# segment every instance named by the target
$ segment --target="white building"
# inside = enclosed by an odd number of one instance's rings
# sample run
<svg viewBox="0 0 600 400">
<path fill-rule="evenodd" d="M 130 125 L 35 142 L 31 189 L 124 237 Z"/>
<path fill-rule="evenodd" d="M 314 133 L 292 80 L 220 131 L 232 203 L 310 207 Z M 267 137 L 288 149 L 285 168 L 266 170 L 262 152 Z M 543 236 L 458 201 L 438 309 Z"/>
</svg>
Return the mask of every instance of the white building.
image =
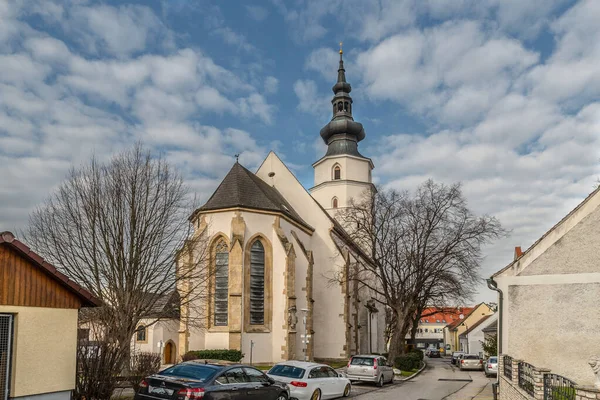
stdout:
<svg viewBox="0 0 600 400">
<path fill-rule="evenodd" d="M 483 346 L 486 336 L 484 330 L 497 322 L 498 314 L 493 314 L 484 316 L 474 324 L 467 329 L 466 331 L 459 335 L 460 348 L 470 354 L 477 354 L 483 357 L 484 355 Z"/>
<path fill-rule="evenodd" d="M 373 190 L 371 179 L 372 161 L 359 153 L 358 142 L 365 138 L 363 126 L 352 119 L 352 100 L 340 52 L 340 63 L 332 101 L 333 118 L 319 133 L 329 148 L 324 157 L 314 163 L 314 187 L 308 192 L 275 153 L 271 152 L 255 174 L 236 162 L 209 200 L 191 216 L 197 235 L 205 235 L 209 239 L 210 269 L 216 272 L 208 281 L 209 301 L 201 307 L 181 307 L 178 348 L 180 355 L 189 350 L 212 349 L 240 349 L 248 362 L 252 350 L 254 362 L 270 363 L 288 359 L 347 359 L 351 354 L 363 352 L 384 352 L 384 310 L 373 302 L 368 292 L 345 279 L 358 262 L 371 262 L 367 254 L 349 238 L 348 234 L 335 219 L 336 212 L 367 190 Z M 198 316 L 194 310 L 200 308 L 207 309 L 206 329 L 196 329 L 188 322 Z M 305 354 L 301 335 L 306 331 L 309 336 Z M 179 290 L 185 294 L 191 288 L 184 283 Z M 343 283 L 331 283 L 339 277 Z"/>
<path fill-rule="evenodd" d="M 496 286 L 499 291 L 499 351 L 515 360 L 520 360 L 536 367 L 548 369 L 581 385 L 592 385 L 597 378 L 589 364 L 591 357 L 600 357 L 600 306 L 600 188 L 596 190 L 522 254 L 516 254 L 514 261 L 494 275 L 488 282 L 490 286 Z M 500 393 L 510 380 L 500 380 Z"/>
</svg>

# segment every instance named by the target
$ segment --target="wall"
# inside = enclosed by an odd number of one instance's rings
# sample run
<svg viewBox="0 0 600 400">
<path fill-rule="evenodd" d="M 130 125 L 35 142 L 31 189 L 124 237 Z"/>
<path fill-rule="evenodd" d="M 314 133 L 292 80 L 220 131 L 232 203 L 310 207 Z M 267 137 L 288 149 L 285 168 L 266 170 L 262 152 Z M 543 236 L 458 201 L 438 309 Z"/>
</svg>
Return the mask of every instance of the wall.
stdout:
<svg viewBox="0 0 600 400">
<path fill-rule="evenodd" d="M 136 339 L 136 334 L 132 339 L 132 350 L 139 352 L 146 352 L 157 353 L 161 352 L 164 356 L 164 345 L 170 340 L 178 347 L 178 334 L 179 320 L 172 319 L 159 321 L 149 326 L 146 325 L 153 323 L 156 319 L 141 319 L 138 325 L 142 324 L 147 326 L 147 334 L 145 343 L 137 342 Z M 158 345 L 161 340 L 163 341 L 163 347 L 160 349 Z M 177 347 L 175 352 L 179 352 Z"/>
<path fill-rule="evenodd" d="M 15 319 L 13 353 L 13 364 L 11 384 L 11 397 L 18 397 L 46 393 L 73 390 L 75 386 L 77 330 L 78 309 L 63 309 L 32 307 L 4 306 L 0 304 L 0 313 L 9 313 L 16 314 Z"/>
<path fill-rule="evenodd" d="M 339 164 L 341 168 L 341 180 L 351 180 L 371 183 L 369 172 L 371 169 L 370 160 L 346 155 L 342 156 L 334 156 L 325 158 L 314 164 L 314 185 L 316 186 L 324 182 L 331 181 L 333 178 L 333 168 L 335 164 Z"/>
</svg>

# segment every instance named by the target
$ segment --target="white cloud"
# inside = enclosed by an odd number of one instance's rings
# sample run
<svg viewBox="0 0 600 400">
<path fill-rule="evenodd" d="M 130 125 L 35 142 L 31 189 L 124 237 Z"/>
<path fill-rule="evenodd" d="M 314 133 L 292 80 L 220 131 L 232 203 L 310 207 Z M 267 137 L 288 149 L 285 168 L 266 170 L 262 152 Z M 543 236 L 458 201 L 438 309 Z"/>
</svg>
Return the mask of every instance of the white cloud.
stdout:
<svg viewBox="0 0 600 400">
<path fill-rule="evenodd" d="M 236 103 L 242 115 L 247 116 L 258 116 L 264 123 L 268 124 L 272 124 L 274 118 L 275 106 L 268 104 L 263 96 L 257 93 L 251 93 L 248 97 L 239 99 Z"/>
<path fill-rule="evenodd" d="M 279 84 L 279 80 L 276 78 L 272 76 L 268 76 L 265 80 L 264 85 L 264 89 L 265 93 L 269 94 L 273 94 L 277 93 Z"/>
<path fill-rule="evenodd" d="M 323 47 L 312 51 L 307 58 L 305 62 L 305 69 L 319 72 L 326 80 L 334 82 L 339 63 L 339 54 L 334 48 L 323 48 Z M 349 66 L 347 60 L 345 60 L 345 69 L 350 70 Z"/>
<path fill-rule="evenodd" d="M 329 100 L 326 96 L 319 94 L 317 84 L 312 80 L 297 80 L 294 84 L 293 88 L 298 100 L 298 104 L 297 108 L 301 111 L 309 113 L 318 116 L 323 116 L 329 113 L 331 108 L 330 105 Z"/>
</svg>

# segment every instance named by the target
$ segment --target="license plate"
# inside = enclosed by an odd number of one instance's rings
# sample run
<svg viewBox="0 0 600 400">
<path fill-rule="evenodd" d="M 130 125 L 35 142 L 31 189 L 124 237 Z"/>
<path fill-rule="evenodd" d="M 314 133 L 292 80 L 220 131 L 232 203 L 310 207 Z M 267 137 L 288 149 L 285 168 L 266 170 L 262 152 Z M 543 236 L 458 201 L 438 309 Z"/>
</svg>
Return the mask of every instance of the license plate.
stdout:
<svg viewBox="0 0 600 400">
<path fill-rule="evenodd" d="M 174 392 L 174 389 L 169 389 L 161 387 L 155 387 L 149 386 L 149 392 L 150 394 L 165 395 L 171 396 Z"/>
</svg>

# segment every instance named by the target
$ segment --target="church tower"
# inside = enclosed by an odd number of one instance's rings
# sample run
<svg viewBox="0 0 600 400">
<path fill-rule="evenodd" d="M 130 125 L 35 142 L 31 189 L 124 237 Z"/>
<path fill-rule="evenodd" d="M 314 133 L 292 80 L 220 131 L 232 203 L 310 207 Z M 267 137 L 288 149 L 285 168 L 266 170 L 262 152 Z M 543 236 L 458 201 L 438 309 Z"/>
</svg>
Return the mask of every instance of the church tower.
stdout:
<svg viewBox="0 0 600 400">
<path fill-rule="evenodd" d="M 309 190 L 312 195 L 330 215 L 335 216 L 338 209 L 348 207 L 352 198 L 359 200 L 365 190 L 373 188 L 371 173 L 374 166 L 370 159 L 360 154 L 358 150 L 358 143 L 365 138 L 365 132 L 361 123 L 354 121 L 352 114 L 353 102 L 350 95 L 351 85 L 346 82 L 345 71 L 343 61 L 343 52 L 340 47 L 340 57 L 337 81 L 332 89 L 334 93 L 332 100 L 333 117 L 329 123 L 321 129 L 320 135 L 328 147 L 325 156 L 314 163 L 314 186 Z"/>
</svg>

